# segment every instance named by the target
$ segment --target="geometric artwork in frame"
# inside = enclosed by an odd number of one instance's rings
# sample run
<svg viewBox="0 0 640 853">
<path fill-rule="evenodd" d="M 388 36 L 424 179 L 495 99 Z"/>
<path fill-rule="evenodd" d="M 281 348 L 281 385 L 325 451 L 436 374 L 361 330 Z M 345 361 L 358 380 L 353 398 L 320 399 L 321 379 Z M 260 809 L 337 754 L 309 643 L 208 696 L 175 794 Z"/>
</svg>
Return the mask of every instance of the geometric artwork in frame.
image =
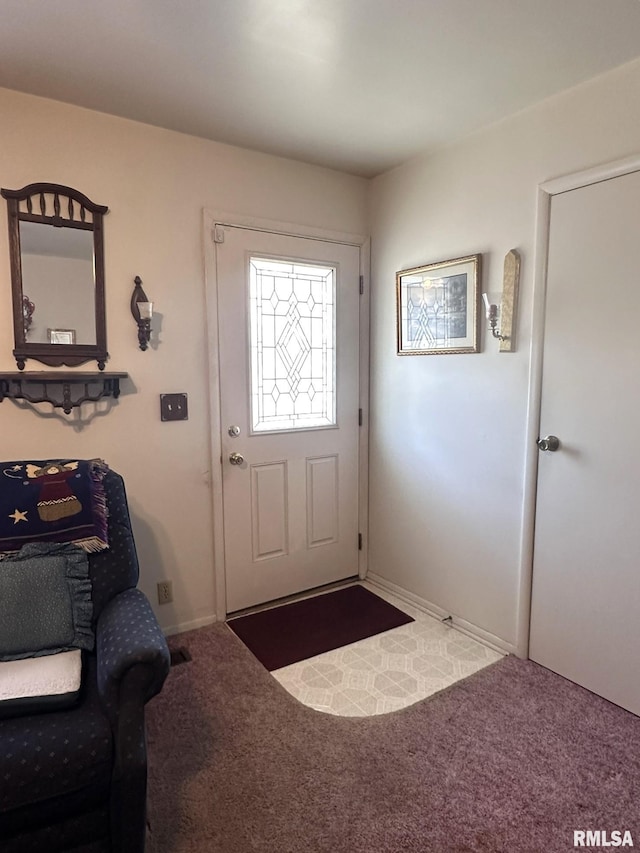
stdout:
<svg viewBox="0 0 640 853">
<path fill-rule="evenodd" d="M 398 272 L 396 276 L 397 304 L 397 351 L 399 355 L 454 354 L 479 352 L 480 330 L 480 296 L 481 254 L 430 264 Z"/>
</svg>

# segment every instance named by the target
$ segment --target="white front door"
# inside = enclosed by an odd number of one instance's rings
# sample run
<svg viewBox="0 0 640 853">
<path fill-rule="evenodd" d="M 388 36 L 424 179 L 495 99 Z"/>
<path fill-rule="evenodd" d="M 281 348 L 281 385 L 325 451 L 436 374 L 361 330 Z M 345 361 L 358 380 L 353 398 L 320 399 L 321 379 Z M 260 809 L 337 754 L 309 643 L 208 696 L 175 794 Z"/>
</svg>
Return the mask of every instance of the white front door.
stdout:
<svg viewBox="0 0 640 853">
<path fill-rule="evenodd" d="M 227 613 L 357 575 L 358 567 L 359 333 L 359 287 L 360 253 L 359 247 L 224 225 L 215 229 L 224 241 L 216 243 L 218 299 L 226 607 Z"/>
<path fill-rule="evenodd" d="M 561 441 L 558 450 L 540 450 L 533 576 L 530 658 L 618 704 L 640 715 L 640 680 L 638 676 L 638 651 L 640 647 L 640 455 L 637 450 L 640 433 L 640 277 L 638 259 L 640 227 L 640 172 L 636 172 L 553 196 L 551 201 L 540 435 L 554 435 Z"/>
</svg>

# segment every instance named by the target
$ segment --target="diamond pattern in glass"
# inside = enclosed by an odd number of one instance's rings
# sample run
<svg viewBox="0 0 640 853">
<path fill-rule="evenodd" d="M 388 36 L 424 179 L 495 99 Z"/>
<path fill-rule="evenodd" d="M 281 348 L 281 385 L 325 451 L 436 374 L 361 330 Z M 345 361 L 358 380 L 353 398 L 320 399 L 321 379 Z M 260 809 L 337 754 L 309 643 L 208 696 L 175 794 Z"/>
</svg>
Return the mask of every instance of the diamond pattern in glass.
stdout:
<svg viewBox="0 0 640 853">
<path fill-rule="evenodd" d="M 274 431 L 335 426 L 335 303 L 336 271 L 334 267 L 253 257 L 250 261 L 250 314 L 252 427 L 254 431 Z"/>
</svg>

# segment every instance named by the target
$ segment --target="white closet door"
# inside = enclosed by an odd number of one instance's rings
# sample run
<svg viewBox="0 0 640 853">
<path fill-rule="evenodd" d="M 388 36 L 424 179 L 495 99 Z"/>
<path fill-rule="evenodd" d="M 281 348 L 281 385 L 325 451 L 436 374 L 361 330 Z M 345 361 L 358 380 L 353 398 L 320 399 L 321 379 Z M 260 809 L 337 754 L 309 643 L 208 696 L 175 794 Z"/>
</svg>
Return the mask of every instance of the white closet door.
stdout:
<svg viewBox="0 0 640 853">
<path fill-rule="evenodd" d="M 553 196 L 551 210 L 540 436 L 558 436 L 560 449 L 540 451 L 534 558 L 530 658 L 640 715 L 640 681 L 638 671 L 640 643 L 640 173 L 636 172 Z"/>
</svg>

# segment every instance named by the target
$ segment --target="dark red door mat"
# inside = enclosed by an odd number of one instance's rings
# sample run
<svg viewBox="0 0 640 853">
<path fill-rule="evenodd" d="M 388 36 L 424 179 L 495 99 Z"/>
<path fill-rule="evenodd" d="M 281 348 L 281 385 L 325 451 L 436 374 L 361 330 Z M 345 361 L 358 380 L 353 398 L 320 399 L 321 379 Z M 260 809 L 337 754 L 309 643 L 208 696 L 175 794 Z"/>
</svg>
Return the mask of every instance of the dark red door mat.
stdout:
<svg viewBox="0 0 640 853">
<path fill-rule="evenodd" d="M 355 585 L 332 592 L 229 620 L 228 625 L 267 669 L 272 671 L 414 621 L 414 619 L 361 586 Z"/>
</svg>

